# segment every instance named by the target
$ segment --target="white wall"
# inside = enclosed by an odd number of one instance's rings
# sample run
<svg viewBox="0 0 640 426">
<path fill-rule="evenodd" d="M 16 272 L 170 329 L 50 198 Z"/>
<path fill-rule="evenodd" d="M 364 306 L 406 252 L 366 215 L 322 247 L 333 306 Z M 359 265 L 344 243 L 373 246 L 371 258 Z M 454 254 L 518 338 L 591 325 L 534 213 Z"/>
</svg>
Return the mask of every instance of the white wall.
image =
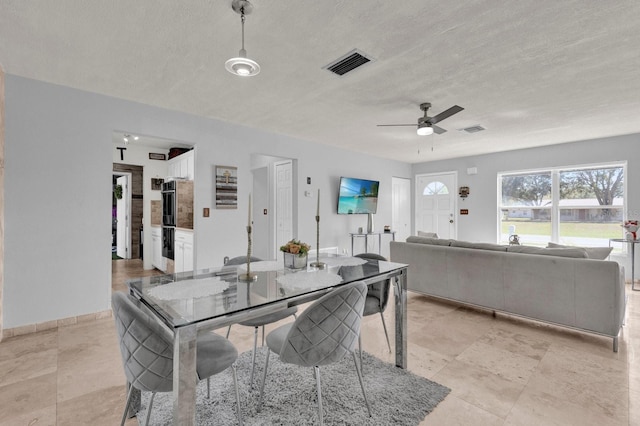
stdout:
<svg viewBox="0 0 640 426">
<path fill-rule="evenodd" d="M 417 164 L 413 165 L 413 175 L 424 173 L 432 173 L 450 171 L 458 171 L 458 186 L 470 186 L 470 195 L 463 201 L 458 198 L 458 209 L 464 208 L 469 210 L 469 215 L 458 216 L 458 238 L 470 241 L 496 242 L 498 226 L 497 217 L 497 174 L 501 172 L 552 167 L 593 164 L 627 160 L 626 186 L 627 190 L 627 219 L 640 219 L 640 175 L 640 134 L 629 135 L 569 143 L 564 144 L 471 157 Z M 625 266 L 629 277 L 630 265 L 625 257 L 618 259 Z M 466 175 L 469 167 L 477 167 L 478 171 L 476 175 Z"/>
<path fill-rule="evenodd" d="M 315 197 L 304 198 L 303 191 L 321 189 L 321 246 L 350 247 L 349 232 L 366 225 L 366 218 L 338 216 L 336 210 L 339 177 L 343 175 L 380 180 L 380 198 L 376 224 L 379 228 L 391 222 L 391 176 L 411 177 L 410 165 L 314 144 L 293 138 L 54 85 L 11 75 L 6 75 L 5 219 L 5 274 L 3 316 L 5 329 L 106 310 L 110 307 L 111 281 L 110 243 L 111 181 L 113 154 L 112 131 L 125 129 L 130 132 L 191 143 L 196 146 L 195 173 L 195 239 L 196 265 L 200 268 L 222 263 L 223 256 L 246 252 L 246 227 L 248 194 L 252 189 L 251 154 L 256 153 L 297 159 L 297 187 L 299 202 L 296 212 L 299 224 L 298 238 L 315 244 Z M 239 210 L 215 210 L 214 205 L 214 165 L 231 165 L 239 167 Z M 212 210 L 209 218 L 201 217 L 204 206 Z M 312 177 L 312 185 L 306 185 L 306 176 Z"/>
<path fill-rule="evenodd" d="M 168 171 L 168 165 L 166 161 L 154 160 L 149 160 L 149 152 L 162 153 L 168 156 L 168 150 L 155 147 L 140 146 L 133 142 L 127 145 L 123 155 L 125 160 L 121 160 L 120 150 L 116 149 L 125 145 L 120 143 L 114 143 L 112 149 L 113 153 L 112 162 L 116 163 L 143 166 L 143 229 L 144 233 L 143 242 L 143 265 L 144 269 L 153 269 L 152 262 L 153 253 L 151 229 L 151 200 L 161 200 L 161 190 L 151 190 L 151 178 L 157 178 L 166 179 Z"/>
</svg>

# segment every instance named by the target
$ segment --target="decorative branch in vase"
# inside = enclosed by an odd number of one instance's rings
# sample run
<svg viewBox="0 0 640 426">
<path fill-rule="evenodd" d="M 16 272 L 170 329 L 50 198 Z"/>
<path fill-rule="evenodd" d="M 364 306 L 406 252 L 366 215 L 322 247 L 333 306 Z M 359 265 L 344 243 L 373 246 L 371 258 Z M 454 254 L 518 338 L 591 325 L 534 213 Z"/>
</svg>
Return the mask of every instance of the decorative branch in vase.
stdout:
<svg viewBox="0 0 640 426">
<path fill-rule="evenodd" d="M 239 280 L 248 282 L 253 281 L 257 278 L 257 274 L 251 272 L 252 239 L 252 198 L 250 192 L 249 196 L 248 223 L 246 228 L 248 241 L 247 250 L 247 272 L 238 276 Z"/>
<path fill-rule="evenodd" d="M 317 202 L 317 209 L 315 218 L 316 222 L 316 261 L 311 263 L 310 266 L 319 269 L 325 269 L 326 263 L 320 262 L 319 258 L 320 252 L 320 243 L 319 245 L 320 231 L 319 227 L 320 225 L 320 189 L 318 189 Z"/>
</svg>

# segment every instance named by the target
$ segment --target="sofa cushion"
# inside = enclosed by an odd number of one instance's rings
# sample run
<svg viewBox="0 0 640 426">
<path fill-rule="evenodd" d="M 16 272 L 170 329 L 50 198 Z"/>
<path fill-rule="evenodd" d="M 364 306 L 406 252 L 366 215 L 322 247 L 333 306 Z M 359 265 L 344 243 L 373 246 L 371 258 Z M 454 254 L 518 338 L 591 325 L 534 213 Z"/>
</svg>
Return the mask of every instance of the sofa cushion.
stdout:
<svg viewBox="0 0 640 426">
<path fill-rule="evenodd" d="M 605 260 L 609 255 L 614 247 L 584 247 L 570 246 L 562 245 L 551 242 L 549 242 L 547 246 L 549 248 L 580 248 L 585 250 L 589 258 L 592 259 Z"/>
<path fill-rule="evenodd" d="M 530 254 L 554 256 L 574 258 L 589 258 L 585 250 L 580 248 L 545 248 L 529 246 L 516 245 L 512 245 L 507 248 L 507 252 L 514 253 Z"/>
<path fill-rule="evenodd" d="M 417 236 L 421 237 L 434 238 L 439 238 L 437 233 L 433 232 L 429 232 L 417 231 Z"/>
<path fill-rule="evenodd" d="M 466 248 L 477 249 L 489 250 L 507 252 L 507 246 L 489 243 L 481 243 L 471 242 L 456 240 L 451 240 L 451 246 L 454 247 Z"/>
<path fill-rule="evenodd" d="M 431 238 L 416 236 L 411 236 L 406 239 L 406 242 L 411 243 L 427 244 L 432 245 L 450 246 L 452 240 L 446 239 Z"/>
</svg>

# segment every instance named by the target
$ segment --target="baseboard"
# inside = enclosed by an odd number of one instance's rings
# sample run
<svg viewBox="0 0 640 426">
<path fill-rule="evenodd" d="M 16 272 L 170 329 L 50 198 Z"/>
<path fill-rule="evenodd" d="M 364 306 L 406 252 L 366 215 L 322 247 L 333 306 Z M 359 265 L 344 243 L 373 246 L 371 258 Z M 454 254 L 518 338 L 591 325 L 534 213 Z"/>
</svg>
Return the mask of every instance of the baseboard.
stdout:
<svg viewBox="0 0 640 426">
<path fill-rule="evenodd" d="M 61 327 L 73 325 L 81 323 L 89 322 L 112 317 L 112 309 L 93 313 L 55 320 L 21 326 L 13 328 L 3 329 L 0 335 L 0 341 L 13 337 L 30 334 L 47 330 L 56 329 Z"/>
</svg>

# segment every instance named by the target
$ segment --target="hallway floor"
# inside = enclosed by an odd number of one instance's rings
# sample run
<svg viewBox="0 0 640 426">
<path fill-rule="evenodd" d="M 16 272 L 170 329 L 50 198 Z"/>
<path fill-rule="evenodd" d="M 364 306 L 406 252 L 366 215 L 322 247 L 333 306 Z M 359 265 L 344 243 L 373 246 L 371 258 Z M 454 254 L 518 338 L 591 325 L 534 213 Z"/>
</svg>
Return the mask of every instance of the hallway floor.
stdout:
<svg viewBox="0 0 640 426">
<path fill-rule="evenodd" d="M 450 387 L 453 391 L 421 424 L 428 425 L 640 425 L 640 360 L 635 355 L 640 352 L 640 294 L 628 287 L 627 321 L 620 336 L 619 353 L 613 353 L 611 339 L 581 333 L 499 315 L 494 319 L 490 313 L 466 308 L 410 293 L 408 299 L 409 354 L 408 363 L 410 371 Z M 118 425 L 125 401 L 125 381 L 113 319 L 107 318 L 11 338 L 0 343 L 0 425 Z M 379 316 L 365 317 L 362 338 L 364 349 L 382 359 L 391 362 Z M 153 271 L 142 271 L 142 261 L 113 261 L 113 291 L 126 291 L 126 279 L 157 273 Z M 253 328 L 233 326 L 230 338 L 240 352 L 252 348 Z M 393 332 L 393 302 L 384 314 L 389 328 Z M 126 425 L 137 425 L 132 418 Z"/>
</svg>

